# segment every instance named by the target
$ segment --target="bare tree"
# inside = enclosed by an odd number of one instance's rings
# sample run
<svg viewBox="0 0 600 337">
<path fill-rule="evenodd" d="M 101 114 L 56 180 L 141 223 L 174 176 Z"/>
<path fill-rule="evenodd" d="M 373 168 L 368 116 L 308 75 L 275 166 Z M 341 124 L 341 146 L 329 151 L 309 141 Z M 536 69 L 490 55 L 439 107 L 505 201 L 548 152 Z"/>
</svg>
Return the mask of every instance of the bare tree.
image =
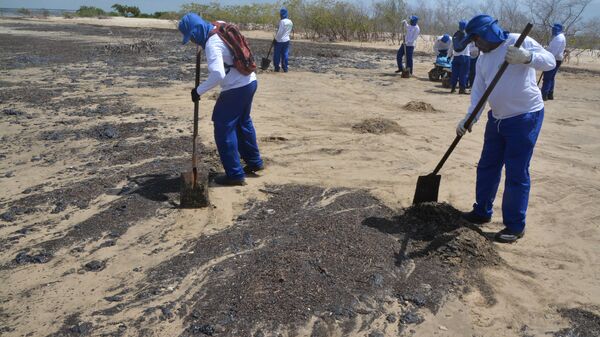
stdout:
<svg viewBox="0 0 600 337">
<path fill-rule="evenodd" d="M 581 29 L 582 15 L 585 10 L 592 0 L 528 0 L 527 4 L 529 11 L 529 19 L 542 30 L 536 35 L 544 41 L 548 41 L 550 37 L 550 27 L 556 22 L 563 24 L 566 35 L 574 35 Z"/>
</svg>

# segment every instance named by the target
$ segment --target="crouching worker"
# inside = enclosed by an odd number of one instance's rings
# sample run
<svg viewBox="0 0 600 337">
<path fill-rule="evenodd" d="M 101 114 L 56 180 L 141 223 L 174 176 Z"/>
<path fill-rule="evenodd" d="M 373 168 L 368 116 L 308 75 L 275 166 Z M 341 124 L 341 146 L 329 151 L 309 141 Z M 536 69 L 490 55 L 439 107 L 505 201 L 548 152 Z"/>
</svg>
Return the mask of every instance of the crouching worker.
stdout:
<svg viewBox="0 0 600 337">
<path fill-rule="evenodd" d="M 487 15 L 479 15 L 470 20 L 466 27 L 466 36 L 460 44 L 464 47 L 473 40 L 481 53 L 476 65 L 476 74 L 471 93 L 471 103 L 467 116 L 458 123 L 456 131 L 458 135 L 464 135 L 466 131 L 464 124 L 471 112 L 475 107 L 501 65 L 505 60 L 510 64 L 490 95 L 488 100 L 491 108 L 485 128 L 483 149 L 477 168 L 476 191 L 476 201 L 471 211 L 462 215 L 465 219 L 476 224 L 491 222 L 493 204 L 501 177 L 503 166 L 505 167 L 505 186 L 502 203 L 502 214 L 505 227 L 495 235 L 496 242 L 513 243 L 524 236 L 530 187 L 529 165 L 544 117 L 544 104 L 541 93 L 536 84 L 536 70 L 549 71 L 555 67 L 554 56 L 533 39 L 527 37 L 520 48 L 514 46 L 520 34 L 510 34 L 504 31 L 493 18 Z M 474 124 L 483 110 L 481 109 L 474 120 Z"/>
<path fill-rule="evenodd" d="M 214 178 L 215 183 L 222 185 L 245 185 L 245 173 L 252 173 L 263 169 L 263 164 L 257 144 L 255 131 L 250 114 L 254 95 L 257 89 L 256 76 L 251 67 L 240 69 L 239 62 L 234 63 L 232 51 L 228 46 L 233 41 L 225 40 L 220 35 L 224 30 L 217 32 L 214 25 L 205 21 L 195 13 L 188 13 L 180 20 L 179 29 L 183 36 L 183 44 L 192 41 L 204 49 L 208 65 L 208 78 L 191 92 L 192 99 L 195 103 L 205 93 L 217 85 L 221 85 L 221 92 L 214 107 L 212 118 L 214 125 L 214 136 L 217 148 L 226 174 Z M 240 163 L 240 155 L 246 164 L 243 169 Z M 247 46 L 242 38 L 239 46 Z M 227 25 L 220 21 L 217 25 Z"/>
<path fill-rule="evenodd" d="M 436 41 L 433 46 L 433 49 L 436 55 L 436 57 L 451 57 L 452 55 L 452 42 L 451 38 L 448 34 L 444 34 L 444 35 L 437 38 Z"/>
</svg>

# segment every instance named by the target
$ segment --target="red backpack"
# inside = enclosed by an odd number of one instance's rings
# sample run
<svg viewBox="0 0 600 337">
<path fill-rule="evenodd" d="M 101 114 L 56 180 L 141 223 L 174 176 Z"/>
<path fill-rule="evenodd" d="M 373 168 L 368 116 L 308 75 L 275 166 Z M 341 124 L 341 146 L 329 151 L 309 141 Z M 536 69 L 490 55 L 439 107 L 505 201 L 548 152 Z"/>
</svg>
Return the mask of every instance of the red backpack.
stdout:
<svg viewBox="0 0 600 337">
<path fill-rule="evenodd" d="M 209 34 L 209 37 L 216 34 L 221 38 L 233 55 L 233 66 L 243 75 L 249 75 L 256 70 L 256 65 L 254 57 L 248 44 L 245 38 L 234 24 L 217 22 L 212 22 L 215 27 Z"/>
</svg>

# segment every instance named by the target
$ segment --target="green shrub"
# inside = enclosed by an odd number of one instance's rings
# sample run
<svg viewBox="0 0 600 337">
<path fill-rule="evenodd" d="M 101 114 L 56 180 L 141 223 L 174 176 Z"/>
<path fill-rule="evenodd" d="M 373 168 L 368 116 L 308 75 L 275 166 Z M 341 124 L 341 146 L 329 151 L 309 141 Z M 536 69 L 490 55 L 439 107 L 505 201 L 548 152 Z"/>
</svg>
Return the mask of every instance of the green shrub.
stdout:
<svg viewBox="0 0 600 337">
<path fill-rule="evenodd" d="M 91 6 L 80 6 L 80 8 L 76 11 L 76 15 L 80 17 L 93 17 L 102 16 L 106 15 L 106 12 L 100 8 L 95 7 Z"/>
<path fill-rule="evenodd" d="M 17 10 L 17 14 L 18 13 L 24 16 L 31 16 L 31 11 L 25 8 L 21 8 Z"/>
</svg>

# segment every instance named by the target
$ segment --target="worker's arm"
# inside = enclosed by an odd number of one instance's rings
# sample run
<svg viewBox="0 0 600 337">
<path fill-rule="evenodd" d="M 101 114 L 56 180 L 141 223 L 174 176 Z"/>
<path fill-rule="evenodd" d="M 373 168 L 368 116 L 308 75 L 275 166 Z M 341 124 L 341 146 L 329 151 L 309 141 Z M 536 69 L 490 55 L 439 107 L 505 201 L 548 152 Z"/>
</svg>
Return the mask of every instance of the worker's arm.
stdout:
<svg viewBox="0 0 600 337">
<path fill-rule="evenodd" d="M 221 47 L 225 46 L 218 36 L 214 36 L 209 38 L 206 44 L 205 52 L 208 66 L 208 78 L 198 86 L 196 90 L 200 96 L 218 85 L 222 82 L 226 75 Z"/>
<path fill-rule="evenodd" d="M 480 60 L 478 60 L 476 66 L 476 73 L 475 77 L 474 82 L 471 89 L 471 104 L 465 117 L 461 120 L 459 122 L 456 128 L 457 135 L 462 136 L 468 131 L 471 132 L 473 125 L 477 122 L 485 108 L 487 101 L 484 103 L 474 119 L 468 129 L 463 126 L 468 119 L 486 90 L 486 86 L 480 65 Z"/>
<path fill-rule="evenodd" d="M 486 90 L 486 86 L 480 61 L 479 58 L 476 64 L 476 68 L 474 82 L 472 85 L 470 99 L 471 97 L 471 103 L 466 116 L 468 118 L 474 109 Z M 473 122 L 473 124 L 478 120 L 482 113 L 485 108 L 487 101 L 485 101 L 480 111 L 478 111 L 476 116 Z"/>
<path fill-rule="evenodd" d="M 556 63 L 555 56 L 550 52 L 543 48 L 538 42 L 533 39 L 529 37 L 525 39 L 524 44 L 525 49 L 526 49 L 533 53 L 532 59 L 529 65 L 539 71 L 548 71 L 553 69 L 556 67 Z"/>
<path fill-rule="evenodd" d="M 556 65 L 556 61 L 554 55 L 542 47 L 538 42 L 531 38 L 527 37 L 520 48 L 518 48 L 513 45 L 509 46 L 506 55 L 506 61 L 511 64 L 525 64 L 539 71 L 548 71 L 554 69 Z"/>
<path fill-rule="evenodd" d="M 282 39 L 284 34 L 285 34 L 285 26 L 282 19 L 279 21 L 278 31 L 277 31 L 275 39 L 278 41 Z"/>
</svg>

